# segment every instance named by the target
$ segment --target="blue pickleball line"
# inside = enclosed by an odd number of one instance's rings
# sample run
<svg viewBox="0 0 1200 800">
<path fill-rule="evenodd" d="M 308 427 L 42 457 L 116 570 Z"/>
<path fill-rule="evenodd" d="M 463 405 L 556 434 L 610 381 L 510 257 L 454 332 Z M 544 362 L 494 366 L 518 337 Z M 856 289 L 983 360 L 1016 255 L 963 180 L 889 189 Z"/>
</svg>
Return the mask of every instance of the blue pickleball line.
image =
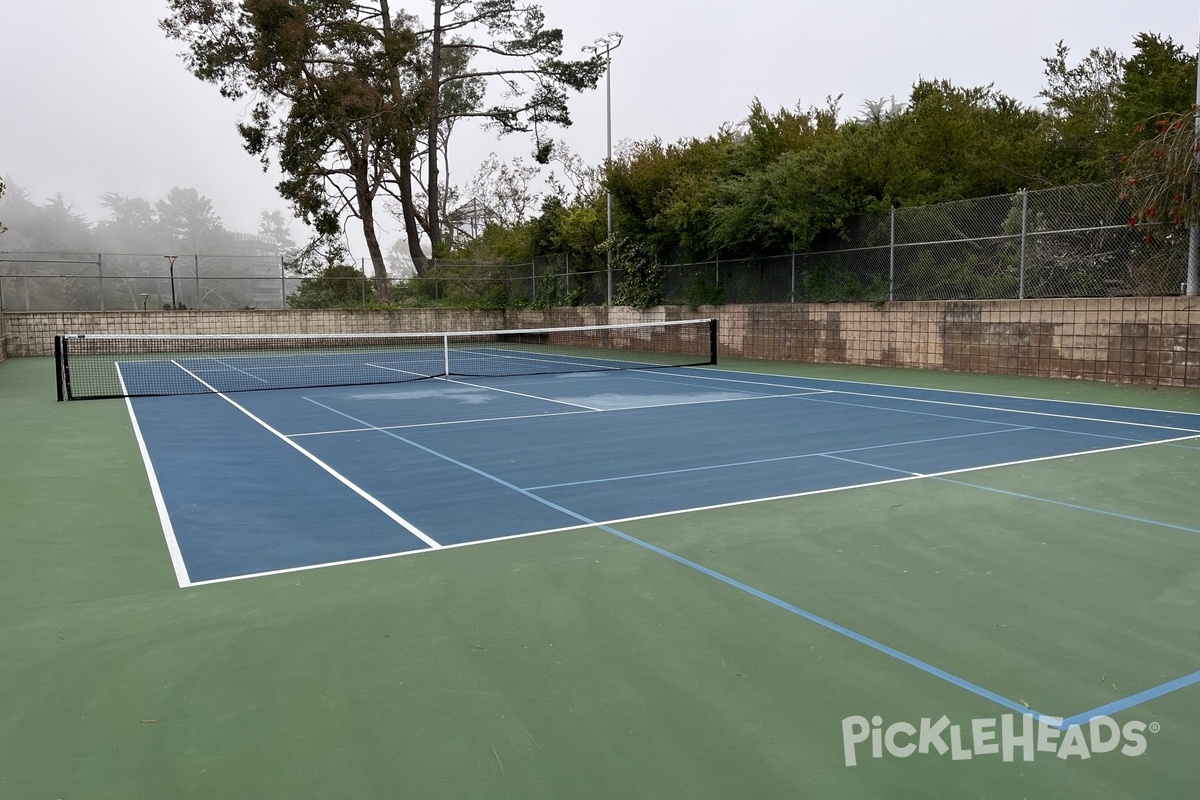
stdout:
<svg viewBox="0 0 1200 800">
<path fill-rule="evenodd" d="M 1028 715 L 1055 727 L 1061 724 L 1059 718 L 1046 715 L 914 657 L 883 643 L 845 627 L 696 562 L 577 513 L 496 476 L 388 430 L 384 429 L 306 396 L 307 401 L 365 427 L 377 431 L 406 444 L 510 489 L 586 524 L 593 525 L 615 536 L 682 565 L 844 636 L 956 686 L 1021 714 Z"/>
</svg>

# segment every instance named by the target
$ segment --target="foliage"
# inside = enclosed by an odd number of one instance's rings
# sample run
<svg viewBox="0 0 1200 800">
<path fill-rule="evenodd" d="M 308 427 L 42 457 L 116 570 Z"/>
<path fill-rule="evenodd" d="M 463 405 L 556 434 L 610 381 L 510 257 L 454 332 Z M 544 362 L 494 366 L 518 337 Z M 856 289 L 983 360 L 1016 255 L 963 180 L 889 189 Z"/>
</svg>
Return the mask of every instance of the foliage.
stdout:
<svg viewBox="0 0 1200 800">
<path fill-rule="evenodd" d="M 157 201 L 154 206 L 154 221 L 165 238 L 168 249 L 173 252 L 200 253 L 219 252 L 229 239 L 221 221 L 214 211 L 210 200 L 198 193 L 195 189 L 174 187 L 165 199 Z M 126 203 L 126 209 L 134 203 Z"/>
<path fill-rule="evenodd" d="M 1019 190 L 1117 177 L 1120 157 L 1138 143 L 1127 121 L 1178 108 L 1193 80 L 1196 62 L 1168 39 L 1144 33 L 1133 40 L 1133 55 L 1127 59 L 1113 50 L 1094 49 L 1076 64 L 1062 42 L 1046 63 L 1045 109 L 1027 107 L 990 86 L 963 87 L 946 80 L 917 80 L 908 98 L 866 102 L 859 117 L 842 121 L 838 98 L 830 97 L 823 106 L 770 110 L 755 98 L 744 120 L 704 138 L 684 139 L 672 144 L 656 139 L 624 144 L 605 174 L 605 187 L 613 194 L 613 228 L 660 260 L 675 261 L 747 258 L 806 251 L 836 238 L 850 220 L 865 212 L 1011 193 Z M 605 230 L 604 198 L 597 193 L 570 199 L 560 195 L 543 203 L 541 215 L 532 221 L 534 253 L 567 253 L 574 263 L 594 259 Z M 716 288 L 698 285 L 684 290 L 694 299 L 711 297 Z"/>
<path fill-rule="evenodd" d="M 426 230 L 435 252 L 443 232 L 439 221 L 439 161 L 437 151 L 438 131 L 465 117 L 479 118 L 499 133 L 531 133 L 534 138 L 536 162 L 547 163 L 553 144 L 543 136 L 547 125 L 571 125 L 566 93 L 594 88 L 604 67 L 600 57 L 577 61 L 562 60 L 562 29 L 545 28 L 545 17 L 540 7 L 510 0 L 434 0 L 431 25 L 417 34 L 426 45 L 424 64 L 427 88 L 425 106 L 427 222 Z M 488 82 L 501 82 L 507 87 L 501 102 L 484 108 L 483 100 Z M 472 62 L 479 55 L 486 56 L 486 66 L 473 67 Z M 485 34 L 481 42 L 472 35 Z"/>
<path fill-rule="evenodd" d="M 602 69 L 601 59 L 562 60 L 562 30 L 547 28 L 541 8 L 511 0 L 433 0 L 430 21 L 392 10 L 388 1 L 304 0 L 169 0 L 169 16 L 160 24 L 169 37 L 187 44 L 186 65 L 199 79 L 216 84 L 227 98 L 254 97 L 251 120 L 238 126 L 246 149 L 266 162 L 274 155 L 284 176 L 277 189 L 320 235 L 333 235 L 348 216 L 359 219 L 375 273 L 377 293 L 386 302 L 389 291 L 385 260 L 376 233 L 377 205 L 389 199 L 403 221 L 411 257 L 419 274 L 427 264 L 419 240 L 427 236 L 434 258 L 445 255 L 443 223 L 455 191 L 442 183 L 451 132 L 457 119 L 476 118 L 501 132 L 532 132 L 539 161 L 547 160 L 550 147 L 541 137 L 547 125 L 570 125 L 567 92 L 594 88 Z M 505 85 L 501 101 L 487 106 L 487 86 L 494 81 Z M 487 63 L 475 66 L 473 60 L 482 55 Z"/>
<path fill-rule="evenodd" d="M 0 250 L 16 252 L 87 252 L 95 250 L 92 226 L 83 216 L 75 212 L 73 206 L 58 193 L 39 205 L 23 187 L 10 183 L 0 201 L 0 212 L 8 229 L 0 234 Z"/>
<path fill-rule="evenodd" d="M 535 297 L 532 303 L 532 307 L 537 310 L 547 310 L 557 307 L 562 304 L 562 292 L 558 274 L 554 272 L 549 272 L 537 278 L 537 288 Z"/>
<path fill-rule="evenodd" d="M 660 305 L 663 300 L 663 283 L 664 271 L 662 266 L 645 245 L 637 243 L 627 237 L 615 236 L 611 241 L 605 243 L 605 248 L 612 246 L 612 266 L 614 273 L 622 277 L 614 288 L 613 299 L 615 305 L 643 309 Z"/>
<path fill-rule="evenodd" d="M 1197 161 L 1196 111 L 1185 114 L 1175 113 L 1158 115 L 1147 128 L 1154 134 L 1145 140 L 1126 158 L 1123 180 L 1124 197 L 1133 203 L 1134 211 L 1129 220 L 1130 225 L 1163 223 L 1175 226 L 1200 220 L 1200 193 L 1196 191 L 1200 175 L 1200 166 Z M 1154 238 L 1154 228 L 1146 228 L 1147 240 Z"/>
<path fill-rule="evenodd" d="M 1158 118 L 1162 114 L 1185 113 L 1192 109 L 1196 94 L 1197 65 L 1196 56 L 1171 40 L 1154 34 L 1140 33 L 1133 41 L 1135 53 L 1123 63 L 1119 92 L 1120 100 L 1115 111 L 1114 120 L 1118 132 L 1127 138 L 1126 143 L 1142 140 L 1156 133 L 1153 126 L 1146 127 L 1147 121 Z M 1121 151 L 1128 152 L 1130 148 L 1126 146 Z"/>
<path fill-rule="evenodd" d="M 378 195 L 385 191 L 393 163 L 411 156 L 413 127 L 419 123 L 418 42 L 405 17 L 392 17 L 386 0 L 373 6 L 341 0 L 169 0 L 170 16 L 160 24 L 168 36 L 187 45 L 186 65 L 199 79 L 216 84 L 224 96 L 235 99 L 248 95 L 254 98 L 250 121 L 237 125 L 246 150 L 267 163 L 273 153 L 284 176 L 277 189 L 322 237 L 338 233 L 343 215 L 359 218 L 375 272 L 377 292 L 386 300 L 388 289 L 386 268 L 376 234 L 375 205 Z"/>
<path fill-rule="evenodd" d="M 288 306 L 297 309 L 342 308 L 361 308 L 375 302 L 377 298 L 374 289 L 373 282 L 369 282 L 362 271 L 352 266 L 335 264 L 324 268 L 314 276 L 303 279 L 295 292 L 287 297 Z"/>
<path fill-rule="evenodd" d="M 685 290 L 683 297 L 684 301 L 693 311 L 703 305 L 719 305 L 725 302 L 724 287 L 718 283 L 714 274 L 706 270 L 695 273 L 691 282 Z"/>
</svg>

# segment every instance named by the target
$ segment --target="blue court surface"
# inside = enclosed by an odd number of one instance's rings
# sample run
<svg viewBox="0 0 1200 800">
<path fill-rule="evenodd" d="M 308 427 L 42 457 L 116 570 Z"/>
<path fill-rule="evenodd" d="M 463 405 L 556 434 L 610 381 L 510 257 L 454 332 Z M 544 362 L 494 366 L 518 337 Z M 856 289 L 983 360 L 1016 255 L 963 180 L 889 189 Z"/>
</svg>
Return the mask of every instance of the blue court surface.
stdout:
<svg viewBox="0 0 1200 800">
<path fill-rule="evenodd" d="M 677 368 L 477 379 L 436 379 L 384 385 L 139 398 L 129 401 L 180 586 L 441 549 L 703 509 L 951 474 L 966 470 L 1181 440 L 1200 434 L 1200 415 L 700 368 Z"/>
</svg>

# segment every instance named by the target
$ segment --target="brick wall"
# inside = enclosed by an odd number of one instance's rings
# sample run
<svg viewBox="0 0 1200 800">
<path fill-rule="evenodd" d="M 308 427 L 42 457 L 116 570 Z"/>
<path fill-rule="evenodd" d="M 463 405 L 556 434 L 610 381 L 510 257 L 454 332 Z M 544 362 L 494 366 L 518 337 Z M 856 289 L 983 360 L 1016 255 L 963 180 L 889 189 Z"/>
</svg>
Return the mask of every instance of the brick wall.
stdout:
<svg viewBox="0 0 1200 800">
<path fill-rule="evenodd" d="M 721 306 L 721 354 L 782 360 L 848 363 L 1183 386 L 1200 386 L 1200 298 L 1192 297 L 1055 299 L 1051 300 L 891 303 L 879 308 L 864 304 Z"/>
<path fill-rule="evenodd" d="M 438 309 L 414 309 L 394 312 L 357 312 L 341 310 L 296 310 L 63 312 L 7 313 L 5 320 L 10 356 L 52 355 L 55 334 L 274 334 L 418 332 L 504 328 L 504 313 L 500 311 L 477 311 Z"/>
<path fill-rule="evenodd" d="M 950 302 L 899 302 L 877 307 L 867 304 L 810 304 L 730 305 L 693 310 L 674 306 L 640 312 L 625 308 L 567 308 L 548 311 L 478 311 L 419 309 L 389 312 L 312 311 L 60 312 L 5 314 L 9 356 L 50 355 L 55 333 L 352 333 L 465 330 L 601 324 L 716 316 L 720 321 L 720 352 L 723 356 L 799 361 L 863 364 L 1200 387 L 1200 297 Z"/>
</svg>

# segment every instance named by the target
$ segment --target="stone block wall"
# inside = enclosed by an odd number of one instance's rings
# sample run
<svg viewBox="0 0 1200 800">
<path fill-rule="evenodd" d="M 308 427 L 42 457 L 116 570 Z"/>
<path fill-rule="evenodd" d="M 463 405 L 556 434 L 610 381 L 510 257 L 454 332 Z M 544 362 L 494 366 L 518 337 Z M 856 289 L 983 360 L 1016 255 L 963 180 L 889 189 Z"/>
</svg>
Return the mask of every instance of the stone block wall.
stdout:
<svg viewBox="0 0 1200 800">
<path fill-rule="evenodd" d="M 1183 386 L 1200 386 L 1200 297 L 1124 297 L 1120 298 L 947 302 L 900 302 L 878 307 L 867 304 L 720 306 L 720 352 L 725 355 L 782 360 L 845 363 Z"/>
<path fill-rule="evenodd" d="M 712 316 L 719 318 L 719 353 L 724 356 L 793 361 L 858 364 L 1200 387 L 1200 297 L 1121 298 L 889 303 L 881 306 L 860 303 L 731 305 L 693 309 L 673 305 L 641 311 L 625 308 L 563 308 L 546 311 L 475 311 L 444 309 L 418 309 L 384 312 L 333 310 L 158 311 L 9 313 L 4 316 L 8 356 L 50 355 L 56 333 L 358 333 L 481 330 L 673 320 Z"/>
</svg>

